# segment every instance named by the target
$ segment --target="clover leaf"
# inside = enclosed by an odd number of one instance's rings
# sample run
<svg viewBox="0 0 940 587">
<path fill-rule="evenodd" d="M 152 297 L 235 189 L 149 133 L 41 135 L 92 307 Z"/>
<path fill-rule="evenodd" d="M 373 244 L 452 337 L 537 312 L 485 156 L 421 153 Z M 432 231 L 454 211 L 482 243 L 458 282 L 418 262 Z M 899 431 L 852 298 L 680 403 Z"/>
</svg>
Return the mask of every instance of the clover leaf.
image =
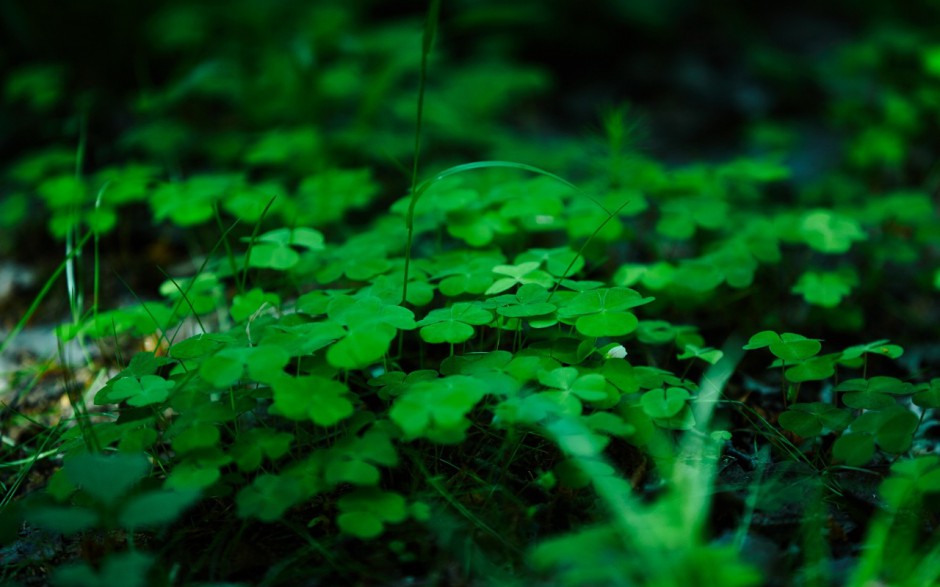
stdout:
<svg viewBox="0 0 940 587">
<path fill-rule="evenodd" d="M 686 406 L 691 396 L 687 389 L 676 387 L 670 387 L 663 389 L 650 390 L 642 395 L 640 401 L 643 410 L 649 417 L 657 419 L 666 419 L 671 418 L 679 414 Z"/>
<path fill-rule="evenodd" d="M 913 435 L 919 424 L 919 420 L 909 409 L 899 405 L 894 405 L 882 410 L 864 412 L 852 423 L 850 430 L 854 432 L 865 432 L 873 435 L 879 447 L 889 453 L 899 454 L 908 451 L 913 441 Z"/>
<path fill-rule="evenodd" d="M 876 376 L 867 379 L 857 378 L 846 380 L 835 387 L 835 391 L 842 392 L 879 393 L 894 395 L 906 395 L 914 392 L 914 387 L 911 383 L 905 382 L 893 377 L 885 376 Z"/>
<path fill-rule="evenodd" d="M 156 220 L 160 221 L 168 218 L 176 225 L 185 227 L 203 223 L 211 219 L 214 213 L 214 204 L 223 195 L 241 183 L 241 178 L 236 175 L 207 175 L 194 176 L 182 182 L 166 183 L 157 187 L 149 200 Z"/>
<path fill-rule="evenodd" d="M 310 420 L 321 426 L 331 426 L 351 416 L 354 408 L 348 388 L 343 383 L 316 375 L 293 377 L 284 375 L 274 380 L 272 384 L 274 402 L 272 408 L 285 417 L 294 420 Z"/>
<path fill-rule="evenodd" d="M 778 421 L 782 427 L 802 437 L 814 437 L 829 431 L 842 431 L 852 422 L 852 415 L 849 410 L 838 408 L 828 403 L 815 402 L 811 403 L 796 403 L 791 405 L 788 410 L 780 414 Z"/>
<path fill-rule="evenodd" d="M 934 378 L 929 382 L 921 383 L 916 386 L 916 391 L 913 396 L 912 400 L 915 405 L 924 408 L 940 408 L 940 378 Z"/>
<path fill-rule="evenodd" d="M 284 228 L 273 230 L 255 237 L 248 253 L 248 266 L 258 268 L 268 268 L 278 270 L 286 270 L 295 266 L 300 260 L 300 255 L 294 248 L 310 250 L 321 250 L 325 249 L 323 234 L 313 229 L 304 227 L 300 227 L 292 229 Z M 247 238 L 245 240 L 251 241 L 253 239 Z"/>
<path fill-rule="evenodd" d="M 380 478 L 379 465 L 389 467 L 398 465 L 398 456 L 388 434 L 382 430 L 373 428 L 360 437 L 350 437 L 339 443 L 330 450 L 324 466 L 324 480 L 331 484 L 348 483 L 358 485 L 377 485 Z"/>
<path fill-rule="evenodd" d="M 548 387 L 571 393 L 584 401 L 600 401 L 608 398 L 608 394 L 606 387 L 606 380 L 603 375 L 597 373 L 579 374 L 578 370 L 572 367 L 563 367 L 539 374 L 539 382 Z"/>
<path fill-rule="evenodd" d="M 285 511 L 306 496 L 305 487 L 295 478 L 290 474 L 278 475 L 264 473 L 253 480 L 251 484 L 241 490 L 236 497 L 237 510 L 239 517 L 244 518 L 254 517 L 267 522 L 279 520 Z"/>
<path fill-rule="evenodd" d="M 856 220 L 829 210 L 821 210 L 808 211 L 800 220 L 799 229 L 801 235 L 810 247 L 824 253 L 844 253 L 848 251 L 853 241 L 862 240 L 868 237 Z"/>
<path fill-rule="evenodd" d="M 707 363 L 714 365 L 722 358 L 724 352 L 710 347 L 698 347 L 697 345 L 687 344 L 681 354 L 677 355 L 678 360 L 683 360 L 697 358 Z"/>
<path fill-rule="evenodd" d="M 109 455 L 93 453 L 75 455 L 66 460 L 63 468 L 68 479 L 81 490 L 103 504 L 111 504 L 117 499 L 123 496 L 144 479 L 151 470 L 151 465 L 146 455 L 120 453 Z"/>
<path fill-rule="evenodd" d="M 385 524 L 402 522 L 408 517 L 408 511 L 404 497 L 399 494 L 391 492 L 386 492 L 376 489 L 359 489 L 342 496 L 337 502 L 340 512 L 336 522 L 342 531 L 362 539 L 372 539 L 382 534 Z"/>
<path fill-rule="evenodd" d="M 183 308 L 188 309 L 200 315 L 215 311 L 222 297 L 222 286 L 217 275 L 209 272 L 203 272 L 193 278 L 175 279 L 169 279 L 160 285 L 160 294 L 176 302 L 177 308 Z"/>
<path fill-rule="evenodd" d="M 926 494 L 934 494 L 940 491 L 940 458 L 936 455 L 920 455 L 908 460 L 902 460 L 892 464 L 890 476 L 883 482 L 879 490 L 880 494 L 891 508 L 909 507 L 921 501 Z"/>
<path fill-rule="evenodd" d="M 791 289 L 792 293 L 802 294 L 807 303 L 827 308 L 832 308 L 838 306 L 844 297 L 848 295 L 859 282 L 858 277 L 854 270 L 847 269 L 834 272 L 826 272 L 808 271 L 802 274 L 798 281 Z"/>
<path fill-rule="evenodd" d="M 492 298 L 487 301 L 487 307 L 495 307 L 498 315 L 510 318 L 522 318 L 547 315 L 555 311 L 556 306 L 548 301 L 550 297 L 549 291 L 540 285 L 532 283 L 521 286 L 515 294 L 506 294 Z"/>
<path fill-rule="evenodd" d="M 537 261 L 530 261 L 514 265 L 498 265 L 492 268 L 493 273 L 507 276 L 498 279 L 490 285 L 484 293 L 490 295 L 501 293 L 517 285 L 532 283 L 539 284 L 548 289 L 554 284 L 554 277 L 539 269 L 541 263 Z"/>
<path fill-rule="evenodd" d="M 902 355 L 904 351 L 902 347 L 890 343 L 887 339 L 883 339 L 872 342 L 846 348 L 841 354 L 841 358 L 849 360 L 858 358 L 867 353 L 884 355 L 892 359 L 896 359 Z"/>
<path fill-rule="evenodd" d="M 259 312 L 265 307 L 277 307 L 281 304 L 280 297 L 274 293 L 267 293 L 259 288 L 254 288 L 247 292 L 234 296 L 230 309 L 230 313 L 233 319 L 237 322 L 244 320 Z"/>
<path fill-rule="evenodd" d="M 880 410 L 895 405 L 895 401 L 892 395 L 904 395 L 913 393 L 914 389 L 912 384 L 903 382 L 893 377 L 878 376 L 867 379 L 850 379 L 842 382 L 833 389 L 837 392 L 844 392 L 843 400 L 846 405 L 860 409 Z"/>
<path fill-rule="evenodd" d="M 236 348 L 225 348 L 202 362 L 199 369 L 200 376 L 215 387 L 223 389 L 231 386 L 242 378 L 246 369 L 250 377 L 257 381 L 268 382 L 280 375 L 290 358 L 287 350 L 280 346 L 270 345 Z"/>
<path fill-rule="evenodd" d="M 438 256 L 436 260 L 438 267 L 432 273 L 433 279 L 440 279 L 438 287 L 442 294 L 449 297 L 453 297 L 466 293 L 477 295 L 482 294 L 495 282 L 493 268 L 505 262 L 505 258 L 499 252 L 481 251 L 457 251 Z"/>
<path fill-rule="evenodd" d="M 100 524 L 100 516 L 98 512 L 92 509 L 73 505 L 65 506 L 43 505 L 30 508 L 25 515 L 26 521 L 40 528 L 67 535 L 84 531 L 92 528 Z"/>
<path fill-rule="evenodd" d="M 258 469 L 262 464 L 263 459 L 267 458 L 273 461 L 278 459 L 287 453 L 295 436 L 287 432 L 281 432 L 266 428 L 253 428 L 240 432 L 230 452 L 238 468 L 243 471 L 252 471 Z"/>
<path fill-rule="evenodd" d="M 328 314 L 334 321 L 347 325 L 348 331 L 346 335 L 330 347 L 327 353 L 327 360 L 332 366 L 343 369 L 351 369 L 365 367 L 381 359 L 388 351 L 398 329 L 412 329 L 416 327 L 413 314 L 410 310 L 394 304 L 387 304 L 377 297 L 369 296 L 358 298 L 343 296 L 332 300 L 328 306 Z"/>
<path fill-rule="evenodd" d="M 165 487 L 172 489 L 184 490 L 195 489 L 205 489 L 216 483 L 221 477 L 220 465 L 213 463 L 203 463 L 192 461 L 184 461 L 175 465 L 166 480 Z"/>
<path fill-rule="evenodd" d="M 863 432 L 847 432 L 838 437 L 832 447 L 832 455 L 834 460 L 843 462 L 849 466 L 859 467 L 869 462 L 874 455 L 875 449 L 875 439 L 873 435 Z"/>
<path fill-rule="evenodd" d="M 798 383 L 809 381 L 817 381 L 827 379 L 835 374 L 835 365 L 839 355 L 837 354 L 830 354 L 821 356 L 814 356 L 798 364 L 786 369 L 784 374 L 786 379 L 791 382 Z"/>
<path fill-rule="evenodd" d="M 296 190 L 293 206 L 287 210 L 291 215 L 291 221 L 297 225 L 324 226 L 341 219 L 348 210 L 358 208 L 368 204 L 379 191 L 378 187 L 372 178 L 372 172 L 368 169 L 345 169 L 327 168 L 322 171 L 304 178 Z"/>
<path fill-rule="evenodd" d="M 100 401 L 110 403 L 126 400 L 129 405 L 141 407 L 165 402 L 170 397 L 170 392 L 175 386 L 176 382 L 154 375 L 144 375 L 140 377 L 124 377 L 112 383 L 109 393 L 103 394 Z"/>
<path fill-rule="evenodd" d="M 699 196 L 675 199 L 666 202 L 662 207 L 662 216 L 656 226 L 656 231 L 666 237 L 683 240 L 691 238 L 695 233 L 696 227 L 715 229 L 723 225 L 726 221 L 728 210 L 728 202 L 714 197 Z"/>
<path fill-rule="evenodd" d="M 815 339 L 809 339 L 801 335 L 792 333 L 785 333 L 779 334 L 773 331 L 762 331 L 752 336 L 743 348 L 746 350 L 750 350 L 768 347 L 772 354 L 788 363 L 801 362 L 817 354 L 821 349 L 821 343 Z"/>
<path fill-rule="evenodd" d="M 538 248 L 530 249 L 516 257 L 515 262 L 518 264 L 535 261 L 545 265 L 547 272 L 554 277 L 568 277 L 578 274 L 584 266 L 584 259 L 579 254 L 567 247 L 551 249 L 542 249 Z"/>
<path fill-rule="evenodd" d="M 482 247 L 491 243 L 497 234 L 511 234 L 517 230 L 513 224 L 496 212 L 465 208 L 465 209 L 450 211 L 447 215 L 447 231 L 453 236 L 462 240 L 471 246 Z"/>
<path fill-rule="evenodd" d="M 221 435 L 218 427 L 212 423 L 206 422 L 197 422 L 184 427 L 179 419 L 174 429 L 182 429 L 172 440 L 172 447 L 178 453 L 183 453 L 213 447 L 218 445 L 221 439 Z"/>
<path fill-rule="evenodd" d="M 147 577 L 150 570 L 156 560 L 155 556 L 135 551 L 112 553 L 106 556 L 99 567 L 84 562 L 66 564 L 59 567 L 55 570 L 51 578 L 51 584 L 61 586 L 86 587 L 98 585 L 123 585 L 127 587 L 143 587 L 147 584 Z"/>
<path fill-rule="evenodd" d="M 480 303 L 466 302 L 458 302 L 448 307 L 433 310 L 423 319 L 416 324 L 421 327 L 420 335 L 424 341 L 431 343 L 460 343 L 470 339 L 475 333 L 473 325 L 482 325 L 491 323 L 494 317 L 490 312 L 482 308 Z"/>
<path fill-rule="evenodd" d="M 487 386 L 484 381 L 465 375 L 455 375 L 430 381 L 419 381 L 412 385 L 396 398 L 389 412 L 390 419 L 402 429 L 407 440 L 424 436 L 442 442 L 457 442 L 463 439 L 463 431 L 470 425 L 465 415 L 487 394 Z"/>
<path fill-rule="evenodd" d="M 622 287 L 582 291 L 557 311 L 560 317 L 574 318 L 575 327 L 583 336 L 596 337 L 609 336 L 613 337 L 626 335 L 634 331 L 639 322 L 634 314 L 625 310 L 651 302 L 654 298 L 642 296 L 634 290 Z"/>
<path fill-rule="evenodd" d="M 380 360 L 388 351 L 397 331 L 392 325 L 377 323 L 368 329 L 363 328 L 352 330 L 344 337 L 329 347 L 327 354 L 327 359 L 330 365 L 342 369 L 353 369 L 367 366 Z"/>
<path fill-rule="evenodd" d="M 187 509 L 194 505 L 201 495 L 200 491 L 192 490 L 182 490 L 164 489 L 150 491 L 133 496 L 121 509 L 118 519 L 121 526 L 130 530 L 148 527 L 160 526 L 172 523 Z"/>
</svg>

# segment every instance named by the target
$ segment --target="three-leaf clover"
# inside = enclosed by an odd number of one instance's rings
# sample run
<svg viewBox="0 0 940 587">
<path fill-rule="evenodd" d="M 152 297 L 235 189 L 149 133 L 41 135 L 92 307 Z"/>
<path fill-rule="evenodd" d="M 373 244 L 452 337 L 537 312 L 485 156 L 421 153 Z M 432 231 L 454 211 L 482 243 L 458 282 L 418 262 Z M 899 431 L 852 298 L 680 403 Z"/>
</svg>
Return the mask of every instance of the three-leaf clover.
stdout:
<svg viewBox="0 0 940 587">
<path fill-rule="evenodd" d="M 534 283 L 521 286 L 515 294 L 506 294 L 490 298 L 487 302 L 487 307 L 495 307 L 498 315 L 510 318 L 525 318 L 545 315 L 554 312 L 556 308 L 555 304 L 549 303 L 550 293 L 542 286 Z"/>
<path fill-rule="evenodd" d="M 486 382 L 476 378 L 464 375 L 455 375 L 430 381 L 419 381 L 411 386 L 397 398 L 389 412 L 390 419 L 404 432 L 407 440 L 423 436 L 442 442 L 458 442 L 463 439 L 463 432 L 470 424 L 465 415 L 484 397 L 488 390 Z"/>
<path fill-rule="evenodd" d="M 651 302 L 654 298 L 642 296 L 634 290 L 623 287 L 614 287 L 587 291 L 579 293 L 558 310 L 559 316 L 572 319 L 578 332 L 587 337 L 618 337 L 634 332 L 639 322 L 636 316 L 625 310 Z"/>
<path fill-rule="evenodd" d="M 332 320 L 345 325 L 348 330 L 346 335 L 330 347 L 327 353 L 327 360 L 332 366 L 343 369 L 361 368 L 378 361 L 388 352 L 392 340 L 399 329 L 413 329 L 416 325 L 413 314 L 410 310 L 393 304 L 387 304 L 377 297 L 369 296 L 361 298 L 340 297 L 329 303 L 328 314 Z"/>
<path fill-rule="evenodd" d="M 859 282 L 858 277 L 854 270 L 844 269 L 839 271 L 831 272 L 808 271 L 801 275 L 798 281 L 791 289 L 792 293 L 802 294 L 807 303 L 827 308 L 837 307 L 844 297 L 848 295 Z"/>
<path fill-rule="evenodd" d="M 752 336 L 743 348 L 749 350 L 769 347 L 770 352 L 783 361 L 787 363 L 801 362 L 817 354 L 821 349 L 821 343 L 815 339 L 810 339 L 796 333 L 785 333 L 779 334 L 773 331 L 762 331 Z"/>
<path fill-rule="evenodd" d="M 852 422 L 852 415 L 849 410 L 838 408 L 829 403 L 819 402 L 812 403 L 795 403 L 779 416 L 779 424 L 784 428 L 802 437 L 811 437 L 820 435 L 827 431 L 842 431 Z"/>
<path fill-rule="evenodd" d="M 276 229 L 255 237 L 251 247 L 247 253 L 248 265 L 252 267 L 285 270 L 295 266 L 300 260 L 300 255 L 294 247 L 309 250 L 321 250 L 325 248 L 323 235 L 319 231 L 305 227 L 299 227 L 294 229 L 284 228 Z"/>
<path fill-rule="evenodd" d="M 513 265 L 498 265 L 492 268 L 493 273 L 506 276 L 498 279 L 489 286 L 484 294 L 489 295 L 501 293 L 517 285 L 522 285 L 530 283 L 535 283 L 547 288 L 551 287 L 554 282 L 554 278 L 546 272 L 539 269 L 541 263 L 537 261 L 531 261 Z"/>
<path fill-rule="evenodd" d="M 423 340 L 430 343 L 459 343 L 467 341 L 473 336 L 475 331 L 472 325 L 482 325 L 491 323 L 494 317 L 490 312 L 482 308 L 480 302 L 458 302 L 448 307 L 433 310 L 423 319 L 416 324 L 421 327 L 420 335 Z"/>
<path fill-rule="evenodd" d="M 316 375 L 293 377 L 285 375 L 274 380 L 272 384 L 274 402 L 272 408 L 282 415 L 293 420 L 304 420 L 308 419 L 321 426 L 331 426 L 352 415 L 354 408 L 349 390 L 343 383 Z"/>
<path fill-rule="evenodd" d="M 864 240 L 867 236 L 857 221 L 844 215 L 828 210 L 819 209 L 808 212 L 801 218 L 799 227 L 800 233 L 810 247 L 824 253 L 846 253 L 854 240 Z"/>
<path fill-rule="evenodd" d="M 170 392 L 174 387 L 176 382 L 156 375 L 144 375 L 140 377 L 124 377 L 113 382 L 109 391 L 102 390 L 99 394 L 101 403 L 119 402 L 126 400 L 129 405 L 141 407 L 165 402 L 170 397 Z"/>
<path fill-rule="evenodd" d="M 607 382 L 604 376 L 598 373 L 589 373 L 581 375 L 575 367 L 561 367 L 548 372 L 544 372 L 539 375 L 539 382 L 548 387 L 572 394 L 585 401 L 592 402 L 605 400 L 608 396 Z"/>
<path fill-rule="evenodd" d="M 404 521 L 408 515 L 407 505 L 404 497 L 399 494 L 370 488 L 356 490 L 341 497 L 338 501 L 338 506 L 341 512 L 337 518 L 337 523 L 342 531 L 362 539 L 369 539 L 377 537 L 382 533 L 386 524 Z"/>
</svg>

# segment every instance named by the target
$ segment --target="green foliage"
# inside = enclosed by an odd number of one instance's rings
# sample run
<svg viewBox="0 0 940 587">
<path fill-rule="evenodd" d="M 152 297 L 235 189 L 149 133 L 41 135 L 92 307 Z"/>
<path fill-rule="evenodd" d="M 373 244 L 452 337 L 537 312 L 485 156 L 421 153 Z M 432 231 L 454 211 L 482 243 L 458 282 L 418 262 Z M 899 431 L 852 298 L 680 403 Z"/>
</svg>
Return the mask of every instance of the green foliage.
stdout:
<svg viewBox="0 0 940 587">
<path fill-rule="evenodd" d="M 92 414 L 74 392 L 76 425 L 10 465 L 23 471 L 10 497 L 40 459 L 63 459 L 46 488 L 0 513 L 5 541 L 22 523 L 66 536 L 125 532 L 128 547 L 91 564 L 62 565 L 49 580 L 61 585 L 194 583 L 228 576 L 215 568 L 257 536 L 288 530 L 300 549 L 252 578 L 263 584 L 378 582 L 395 579 L 367 569 L 375 561 L 410 569 L 454 556 L 439 566 L 469 576 L 428 575 L 427 582 L 748 586 L 775 580 L 823 584 L 810 566 L 830 567 L 825 550 L 847 529 L 870 532 L 855 584 L 893 584 L 871 557 L 888 549 L 887 527 L 919 537 L 932 531 L 940 464 L 929 452 L 940 388 L 932 362 L 939 226 L 925 167 L 940 98 L 923 80 L 939 76 L 940 54 L 934 44 L 889 33 L 839 45 L 812 67 L 793 67 L 767 48 L 750 56 L 756 71 L 806 71 L 829 100 L 824 118 L 843 133 L 823 172 L 810 171 L 779 120 L 755 129 L 751 156 L 667 165 L 633 148 L 627 104 L 602 115 L 600 136 L 552 143 L 553 132 L 526 137 L 528 99 L 550 89 L 550 75 L 507 58 L 510 37 L 431 58 L 440 2 L 432 1 L 420 44 L 417 22 L 371 23 L 368 2 L 276 5 L 247 0 L 228 6 L 160 2 L 146 31 L 165 61 L 116 115 L 110 150 L 84 154 L 97 135 L 81 129 L 76 150 L 53 147 L 20 156 L 4 167 L 0 226 L 11 230 L 34 220 L 66 246 L 72 320 L 55 331 L 62 343 L 84 349 L 97 372 Z M 90 308 L 81 294 L 83 256 L 152 230 L 157 240 L 191 251 L 199 267 L 167 269 L 158 288 L 125 307 L 99 307 L 98 265 Z M 74 86 L 69 72 L 54 63 L 12 69 L 3 82 L 6 105 L 39 117 L 59 117 Z M 776 523 L 773 515 L 816 536 L 817 551 L 775 560 L 789 575 L 753 560 L 746 545 Z M 527 2 L 508 8 L 488 1 L 454 8 L 453 26 L 461 43 L 482 23 L 539 23 L 557 10 Z M 847 473 L 880 473 L 891 468 L 871 502 L 874 485 L 855 488 Z M 410 192 L 392 166 L 414 155 Z M 510 160 L 506 153 L 540 155 L 546 167 Z M 929 565 L 911 566 L 925 585 L 937 580 Z M 658 19 L 650 8 L 619 8 L 637 19 Z M 160 556 L 139 550 L 134 538 L 161 545 Z M 420 85 L 416 138 L 413 142 L 415 74 Z M 894 518 L 867 524 L 867 507 Z M 819 504 L 801 503 L 811 485 Z M 710 506 L 739 504 L 711 516 Z"/>
</svg>

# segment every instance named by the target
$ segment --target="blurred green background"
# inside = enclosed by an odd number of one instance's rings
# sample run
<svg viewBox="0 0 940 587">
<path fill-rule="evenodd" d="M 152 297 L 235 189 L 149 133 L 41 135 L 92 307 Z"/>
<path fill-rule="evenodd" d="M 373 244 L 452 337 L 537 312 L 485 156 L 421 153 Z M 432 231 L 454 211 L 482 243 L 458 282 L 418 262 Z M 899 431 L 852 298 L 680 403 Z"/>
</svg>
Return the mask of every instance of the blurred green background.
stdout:
<svg viewBox="0 0 940 587">
<path fill-rule="evenodd" d="M 119 221 L 149 224 L 148 214 L 134 215 L 132 204 L 149 201 L 153 217 L 185 228 L 209 222 L 211 192 L 235 190 L 224 212 L 252 222 L 274 192 L 283 217 L 322 226 L 365 208 L 364 219 L 380 212 L 408 188 L 425 2 L 298 0 L 29 2 L 12 0 L 0 4 L 3 107 L 0 111 L 1 251 L 15 256 L 41 245 L 44 224 L 58 240 L 79 222 L 108 234 Z M 594 172 L 612 148 L 635 151 L 669 165 L 722 161 L 744 155 L 775 155 L 791 167 L 800 193 L 781 196 L 837 201 L 841 194 L 888 186 L 936 187 L 940 115 L 940 1 L 895 2 L 697 2 L 689 0 L 572 2 L 445 0 L 431 65 L 421 168 L 423 176 L 450 164 L 485 158 L 499 158 L 539 165 L 576 181 Z M 327 189 L 346 194 L 327 204 L 315 195 Z"/>
</svg>

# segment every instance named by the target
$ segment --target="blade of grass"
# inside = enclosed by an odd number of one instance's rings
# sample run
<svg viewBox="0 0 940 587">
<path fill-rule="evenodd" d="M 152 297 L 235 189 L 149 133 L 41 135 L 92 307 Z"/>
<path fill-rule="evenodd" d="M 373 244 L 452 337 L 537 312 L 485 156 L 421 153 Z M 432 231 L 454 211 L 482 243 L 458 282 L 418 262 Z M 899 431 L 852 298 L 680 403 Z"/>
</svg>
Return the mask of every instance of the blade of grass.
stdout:
<svg viewBox="0 0 940 587">
<path fill-rule="evenodd" d="M 34 299 L 32 303 L 23 316 L 17 323 L 0 346 L 0 354 L 3 354 L 11 345 L 20 332 L 24 329 L 26 325 L 38 309 L 40 305 L 68 265 L 73 255 L 84 246 L 92 235 L 90 233 L 85 235 L 78 244 L 59 265 L 53 273 L 46 281 L 38 294 Z"/>
<path fill-rule="evenodd" d="M 272 197 L 263 210 L 253 229 L 252 235 L 249 240 L 248 249 L 246 252 L 241 282 L 239 288 L 240 293 L 245 291 L 250 264 L 251 252 L 256 238 L 260 230 L 261 224 L 277 197 Z M 231 229 L 223 234 L 221 238 L 224 240 L 228 233 Z M 212 252 L 218 248 L 218 242 Z M 237 276 L 233 276 L 237 282 Z M 199 269 L 201 273 L 202 268 Z"/>
</svg>

